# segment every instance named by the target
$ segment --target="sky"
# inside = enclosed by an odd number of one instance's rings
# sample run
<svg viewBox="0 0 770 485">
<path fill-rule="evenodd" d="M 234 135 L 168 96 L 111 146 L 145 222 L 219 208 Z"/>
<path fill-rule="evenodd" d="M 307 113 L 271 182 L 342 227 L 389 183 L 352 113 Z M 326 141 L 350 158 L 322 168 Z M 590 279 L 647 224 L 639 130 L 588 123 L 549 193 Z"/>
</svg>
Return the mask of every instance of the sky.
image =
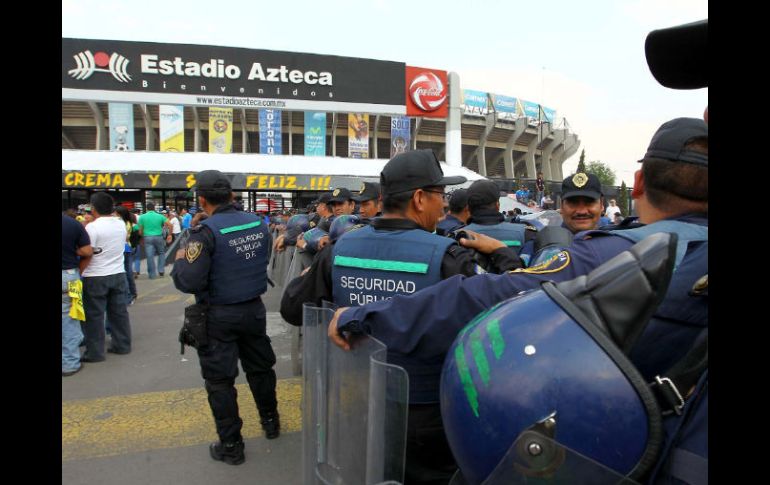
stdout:
<svg viewBox="0 0 770 485">
<path fill-rule="evenodd" d="M 453 71 L 460 75 L 461 87 L 521 98 L 557 110 L 557 120 L 563 117 L 580 140 L 582 146 L 563 166 L 564 175 L 574 172 L 582 148 L 586 152 L 586 162 L 597 160 L 608 164 L 616 173 L 616 183 L 633 184 L 633 174 L 655 130 L 664 122 L 677 117 L 701 118 L 708 103 L 708 89 L 674 90 L 660 86 L 649 73 L 644 54 L 644 41 L 649 31 L 708 18 L 708 0 L 594 0 L 582 1 L 447 0 L 427 2 L 411 0 L 297 0 L 268 2 L 264 0 L 228 0 L 223 2 L 162 0 L 62 0 L 62 37 L 210 45 L 357 57 L 403 62 L 408 65 Z"/>
</svg>

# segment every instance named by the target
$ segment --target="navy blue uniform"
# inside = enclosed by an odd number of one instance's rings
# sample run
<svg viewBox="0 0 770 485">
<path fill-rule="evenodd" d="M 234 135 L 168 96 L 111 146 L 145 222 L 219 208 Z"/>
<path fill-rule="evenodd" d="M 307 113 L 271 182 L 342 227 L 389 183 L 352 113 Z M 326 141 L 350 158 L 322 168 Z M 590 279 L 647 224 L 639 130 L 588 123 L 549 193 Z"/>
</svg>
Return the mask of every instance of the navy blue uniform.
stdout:
<svg viewBox="0 0 770 485">
<path fill-rule="evenodd" d="M 463 228 L 489 236 L 503 242 L 506 246 L 512 247 L 518 255 L 521 251 L 526 238 L 526 225 L 518 223 L 505 222 L 505 217 L 501 214 L 494 210 L 481 210 L 474 213 L 470 219 L 468 225 Z"/>
<path fill-rule="evenodd" d="M 341 315 L 338 322 L 338 330 L 371 334 L 385 343 L 389 350 L 426 359 L 442 359 L 460 330 L 479 313 L 520 292 L 536 288 L 544 281 L 566 281 L 589 272 L 634 244 L 632 240 L 614 233 L 590 231 L 577 234 L 572 246 L 539 266 L 516 270 L 502 275 L 486 274 L 470 278 L 455 276 L 414 294 L 350 309 Z M 646 377 L 658 372 L 665 372 L 668 364 L 676 361 L 689 349 L 689 345 L 707 325 L 707 296 L 690 296 L 690 290 L 697 280 L 708 272 L 707 253 L 707 241 L 684 243 L 680 236 L 680 244 L 685 244 L 683 258 L 679 264 L 664 302 L 638 341 L 632 353 L 632 359 Z M 677 332 L 676 339 L 682 344 L 681 353 L 671 352 L 671 347 L 662 348 L 654 342 L 663 333 L 668 340 L 672 332 Z M 672 219 L 707 229 L 708 221 L 705 216 L 689 215 Z M 663 226 L 664 220 L 645 227 L 652 231 Z"/>
<path fill-rule="evenodd" d="M 465 224 L 460 220 L 450 213 L 451 214 L 447 214 L 445 218 L 438 222 L 436 232 L 439 235 L 446 235 L 460 228 Z"/>
<path fill-rule="evenodd" d="M 252 214 L 239 211 L 231 205 L 224 205 L 215 210 L 213 215 L 191 230 L 184 257 L 175 261 L 172 276 L 176 287 L 181 291 L 195 294 L 197 303 L 209 304 L 207 324 L 209 344 L 198 349 L 201 370 L 219 437 L 222 442 L 235 442 L 241 439 L 242 420 L 239 416 L 234 381 L 238 374 L 239 357 L 262 420 L 272 419 L 277 414 L 276 377 L 273 369 L 276 359 L 266 332 L 266 311 L 260 297 L 267 289 L 266 271 L 268 248 L 270 244 L 268 229 L 260 218 Z"/>
</svg>

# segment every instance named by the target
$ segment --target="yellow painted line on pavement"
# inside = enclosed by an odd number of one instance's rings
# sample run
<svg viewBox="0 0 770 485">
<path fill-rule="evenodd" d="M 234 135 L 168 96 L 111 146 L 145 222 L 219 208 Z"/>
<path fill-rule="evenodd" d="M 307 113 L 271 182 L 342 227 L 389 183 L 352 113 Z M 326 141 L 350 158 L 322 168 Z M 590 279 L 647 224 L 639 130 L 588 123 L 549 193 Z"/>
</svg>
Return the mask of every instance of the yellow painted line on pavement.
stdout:
<svg viewBox="0 0 770 485">
<path fill-rule="evenodd" d="M 217 437 L 205 390 L 201 388 L 138 394 L 95 399 L 66 401 L 62 403 L 62 461 L 118 455 L 155 449 L 183 447 L 215 441 Z M 301 378 L 280 379 L 277 384 L 277 391 L 282 434 L 301 431 Z M 239 410 L 243 423 L 242 436 L 247 439 L 263 436 L 255 403 L 247 384 L 237 384 Z"/>
<path fill-rule="evenodd" d="M 188 295 L 182 294 L 172 294 L 168 295 L 164 295 L 157 298 L 153 300 L 144 302 L 145 305 L 151 305 L 166 304 L 176 302 L 187 298 Z"/>
</svg>

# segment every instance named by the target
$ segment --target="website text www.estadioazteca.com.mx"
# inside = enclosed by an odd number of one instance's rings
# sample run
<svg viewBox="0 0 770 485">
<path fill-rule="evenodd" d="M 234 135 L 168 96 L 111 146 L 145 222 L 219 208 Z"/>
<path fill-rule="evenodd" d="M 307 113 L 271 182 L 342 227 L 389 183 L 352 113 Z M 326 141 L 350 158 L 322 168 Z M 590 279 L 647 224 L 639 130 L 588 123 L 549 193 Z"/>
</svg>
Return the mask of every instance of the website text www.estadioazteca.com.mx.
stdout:
<svg viewBox="0 0 770 485">
<path fill-rule="evenodd" d="M 268 100 L 249 98 L 219 97 L 197 97 L 197 102 L 203 104 L 219 105 L 242 106 L 253 106 L 279 108 L 284 108 L 286 105 L 285 101 L 275 100 Z"/>
</svg>

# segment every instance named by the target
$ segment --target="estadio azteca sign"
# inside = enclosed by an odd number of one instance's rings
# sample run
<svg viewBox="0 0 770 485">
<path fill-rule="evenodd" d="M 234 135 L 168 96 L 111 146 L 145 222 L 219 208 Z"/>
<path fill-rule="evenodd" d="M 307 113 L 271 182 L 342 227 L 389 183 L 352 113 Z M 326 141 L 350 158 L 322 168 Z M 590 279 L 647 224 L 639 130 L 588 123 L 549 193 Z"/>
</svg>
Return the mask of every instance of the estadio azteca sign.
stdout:
<svg viewBox="0 0 770 485">
<path fill-rule="evenodd" d="M 448 87 L 446 71 L 408 66 L 406 66 L 406 98 L 407 116 L 438 117 L 448 117 Z"/>
<path fill-rule="evenodd" d="M 404 72 L 405 63 L 356 58 L 262 50 L 181 44 L 167 44 L 62 38 L 62 99 L 192 105 L 334 111 L 356 111 L 374 113 L 405 114 Z"/>
</svg>

